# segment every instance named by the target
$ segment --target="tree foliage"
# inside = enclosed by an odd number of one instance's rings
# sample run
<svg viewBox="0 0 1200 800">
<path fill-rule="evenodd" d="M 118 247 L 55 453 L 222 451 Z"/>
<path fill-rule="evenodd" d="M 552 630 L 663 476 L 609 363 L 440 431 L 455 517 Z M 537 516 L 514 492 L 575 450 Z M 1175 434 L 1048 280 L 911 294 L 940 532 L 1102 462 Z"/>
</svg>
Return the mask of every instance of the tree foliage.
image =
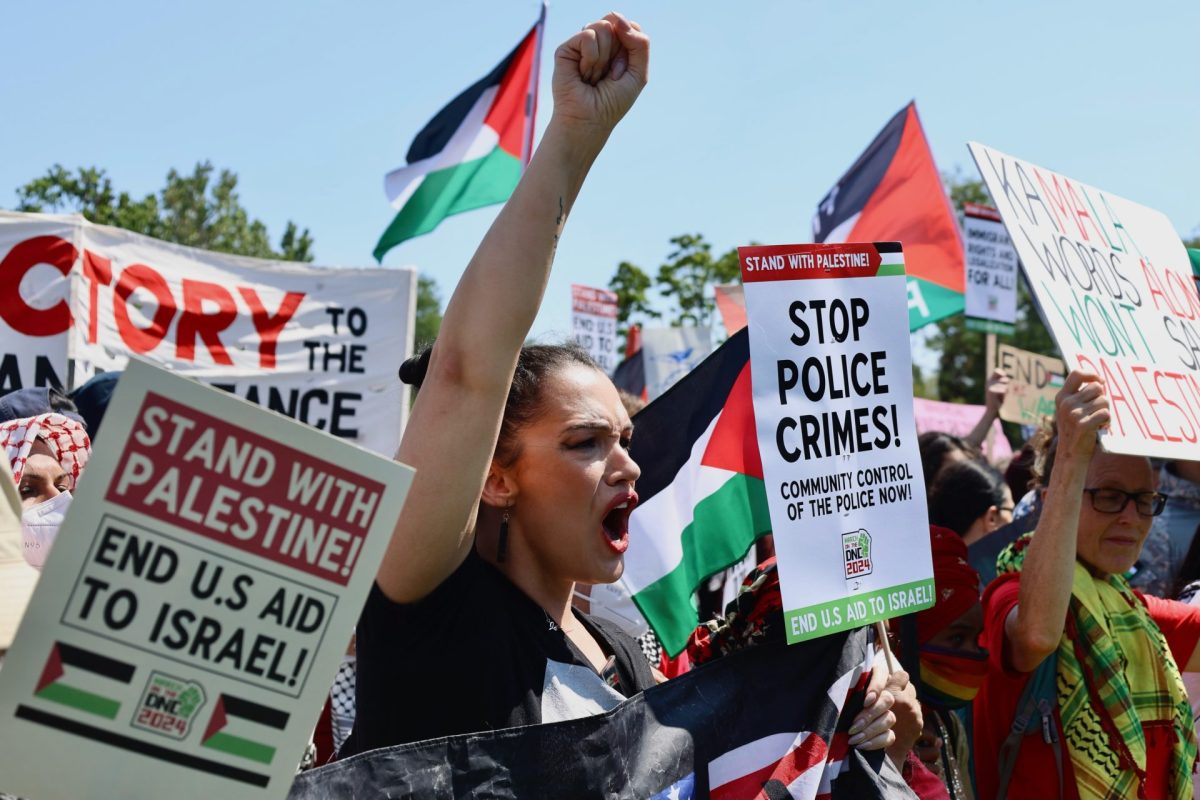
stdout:
<svg viewBox="0 0 1200 800">
<path fill-rule="evenodd" d="M 212 163 L 198 162 L 190 175 L 169 170 L 164 188 L 158 193 L 137 198 L 126 192 L 116 192 L 106 171 L 93 167 L 80 167 L 73 173 L 58 164 L 17 190 L 17 210 L 33 212 L 76 212 L 95 223 L 115 226 L 170 242 L 221 252 L 256 257 L 308 262 L 312 261 L 313 240 L 306 228 L 302 231 L 289 220 L 277 248 L 272 247 L 265 223 L 251 217 L 241 203 L 236 191 L 238 178 L 230 170 L 221 170 L 215 178 Z"/>
<path fill-rule="evenodd" d="M 740 279 L 740 268 L 736 249 L 732 249 L 718 257 L 712 256 L 712 247 L 700 233 L 678 235 L 669 240 L 674 249 L 668 254 L 667 261 L 660 266 L 656 279 L 660 294 L 673 306 L 669 317 L 672 326 L 685 325 L 707 326 L 711 324 L 715 303 L 710 291 L 706 291 L 710 285 L 734 282 Z"/>
<path fill-rule="evenodd" d="M 415 336 L 415 349 L 419 350 L 432 344 L 439 331 L 442 318 L 440 291 L 435 280 L 431 277 L 419 276 L 416 303 Z"/>
</svg>

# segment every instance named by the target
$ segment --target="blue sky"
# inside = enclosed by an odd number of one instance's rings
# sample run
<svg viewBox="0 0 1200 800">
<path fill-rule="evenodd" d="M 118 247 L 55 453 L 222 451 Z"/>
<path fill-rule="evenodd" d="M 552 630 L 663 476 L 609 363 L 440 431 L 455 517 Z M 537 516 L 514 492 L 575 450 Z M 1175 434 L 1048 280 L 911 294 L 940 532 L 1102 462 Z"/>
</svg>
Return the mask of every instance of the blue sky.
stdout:
<svg viewBox="0 0 1200 800">
<path fill-rule="evenodd" d="M 893 113 L 914 97 L 940 169 L 976 174 L 964 142 L 974 139 L 1163 211 L 1183 236 L 1200 227 L 1200 47 L 1200 3 L 850 2 L 671 3 L 633 0 L 616 7 L 641 22 L 653 40 L 651 84 L 598 161 L 569 222 L 535 335 L 567 331 L 570 283 L 605 285 L 621 259 L 656 270 L 674 234 L 700 231 L 721 251 L 739 244 L 809 241 L 813 207 Z M 369 265 L 375 242 L 393 214 L 381 191 L 384 172 L 400 165 L 412 137 L 443 104 L 494 66 L 533 22 L 540 6 L 532 0 L 444 3 L 334 2 L 81 3 L 22 3 L 7 10 L 0 56 L 0 207 L 12 207 L 16 188 L 55 163 L 106 167 L 117 187 L 139 195 L 159 189 L 169 167 L 186 170 L 203 158 L 239 173 L 242 202 L 278 236 L 289 218 L 312 230 L 321 265 Z M 450 219 L 435 232 L 391 251 L 385 264 L 415 265 L 449 291 L 496 211 L 487 209 Z M 548 120 L 550 48 L 608 8 L 564 0 L 549 9 L 539 128 Z"/>
</svg>

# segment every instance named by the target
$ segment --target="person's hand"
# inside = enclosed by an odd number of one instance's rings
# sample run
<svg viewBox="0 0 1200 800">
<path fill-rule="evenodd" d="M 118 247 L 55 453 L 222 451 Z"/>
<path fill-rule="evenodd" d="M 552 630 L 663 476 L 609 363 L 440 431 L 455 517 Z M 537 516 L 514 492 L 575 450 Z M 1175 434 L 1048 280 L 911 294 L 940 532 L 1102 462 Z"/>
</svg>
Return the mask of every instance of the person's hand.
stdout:
<svg viewBox="0 0 1200 800">
<path fill-rule="evenodd" d="M 850 745 L 862 750 L 877 750 L 891 747 L 897 738 L 893 731 L 897 718 L 892 709 L 896 701 L 893 690 L 901 690 L 909 685 L 907 672 L 899 671 L 889 676 L 885 660 L 877 656 L 864 700 L 864 706 L 848 730 Z"/>
<path fill-rule="evenodd" d="M 985 393 L 985 407 L 988 413 L 994 416 L 998 415 L 1009 388 L 1010 378 L 1003 370 L 995 368 L 987 379 Z"/>
<path fill-rule="evenodd" d="M 1094 373 L 1073 370 L 1068 375 L 1055 399 L 1056 409 L 1055 416 L 1058 439 L 1056 461 L 1071 460 L 1084 464 L 1089 462 L 1095 450 L 1098 432 L 1109 425 L 1111 420 L 1110 406 L 1102 379 Z"/>
<path fill-rule="evenodd" d="M 614 12 L 587 26 L 556 49 L 553 79 L 554 116 L 559 122 L 584 133 L 606 137 L 634 103 L 648 79 L 649 39 L 637 24 Z"/>
<path fill-rule="evenodd" d="M 893 696 L 895 700 L 891 710 L 896 719 L 893 729 L 895 740 L 893 744 L 887 748 L 887 754 L 900 769 L 908 753 L 914 746 L 922 734 L 924 723 L 923 712 L 917 697 L 915 686 L 910 681 L 907 672 L 900 670 L 890 676 L 885 687 Z"/>
</svg>

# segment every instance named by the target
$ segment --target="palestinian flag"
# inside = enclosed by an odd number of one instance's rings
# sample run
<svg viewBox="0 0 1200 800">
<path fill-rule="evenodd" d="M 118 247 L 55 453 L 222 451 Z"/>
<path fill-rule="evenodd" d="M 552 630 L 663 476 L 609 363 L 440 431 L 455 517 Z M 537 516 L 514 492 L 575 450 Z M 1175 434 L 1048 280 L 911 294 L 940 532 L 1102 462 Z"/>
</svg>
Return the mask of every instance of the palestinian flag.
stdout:
<svg viewBox="0 0 1200 800">
<path fill-rule="evenodd" d="M 920 123 L 914 101 L 896 114 L 820 203 L 812 223 L 815 243 L 900 241 L 904 248 L 908 282 L 910 331 L 964 310 L 964 249 L 955 214 L 949 202 Z"/>
<path fill-rule="evenodd" d="M 641 346 L 641 333 L 639 325 L 635 324 L 630 326 L 627 333 L 624 360 L 615 367 L 612 377 L 613 383 L 620 389 L 642 400 L 647 400 L 647 392 L 644 353 Z"/>
<path fill-rule="evenodd" d="M 134 674 L 136 666 L 78 647 L 57 641 L 51 651 L 35 689 L 35 697 L 108 719 L 116 719 L 122 704 L 116 697 L 122 695 Z"/>
<path fill-rule="evenodd" d="M 629 521 L 631 545 L 625 556 L 624 580 L 636 603 L 671 657 L 682 651 L 699 620 L 691 596 L 706 578 L 742 560 L 757 538 L 771 529 L 753 413 L 747 328 L 734 335 L 704 361 L 634 418 L 636 431 L 630 453 L 643 468 L 637 486 L 640 501 Z"/>
<path fill-rule="evenodd" d="M 514 189 L 532 152 L 541 44 L 545 19 L 545 5 L 538 21 L 518 45 L 490 73 L 457 96 L 418 133 L 407 154 L 407 165 L 386 175 L 385 191 L 397 214 L 375 247 L 374 256 L 379 262 L 390 249 L 403 241 L 432 231 L 448 216 L 506 201 Z"/>
<path fill-rule="evenodd" d="M 267 728 L 279 731 L 286 729 L 289 718 L 287 713 L 223 693 L 218 699 L 201 741 L 203 747 L 227 753 L 264 764 L 270 764 L 276 752 L 275 746 L 268 743 L 274 736 Z"/>
<path fill-rule="evenodd" d="M 1200 249 L 1192 248 L 1187 248 L 1187 250 L 1194 275 L 1198 281 L 1200 279 Z"/>
</svg>

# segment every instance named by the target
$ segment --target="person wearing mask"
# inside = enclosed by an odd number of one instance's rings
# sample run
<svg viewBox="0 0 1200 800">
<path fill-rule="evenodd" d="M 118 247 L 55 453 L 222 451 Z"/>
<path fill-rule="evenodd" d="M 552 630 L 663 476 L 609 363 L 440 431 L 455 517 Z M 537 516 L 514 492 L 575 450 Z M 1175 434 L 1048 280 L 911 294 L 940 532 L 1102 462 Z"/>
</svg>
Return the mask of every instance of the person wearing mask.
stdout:
<svg viewBox="0 0 1200 800">
<path fill-rule="evenodd" d="M 60 413 L 47 413 L 31 417 L 10 420 L 0 423 L 0 445 L 5 451 L 17 486 L 22 508 L 22 537 L 25 558 L 30 565 L 41 570 L 70 504 L 73 490 L 90 456 L 90 440 L 82 424 Z"/>
</svg>

